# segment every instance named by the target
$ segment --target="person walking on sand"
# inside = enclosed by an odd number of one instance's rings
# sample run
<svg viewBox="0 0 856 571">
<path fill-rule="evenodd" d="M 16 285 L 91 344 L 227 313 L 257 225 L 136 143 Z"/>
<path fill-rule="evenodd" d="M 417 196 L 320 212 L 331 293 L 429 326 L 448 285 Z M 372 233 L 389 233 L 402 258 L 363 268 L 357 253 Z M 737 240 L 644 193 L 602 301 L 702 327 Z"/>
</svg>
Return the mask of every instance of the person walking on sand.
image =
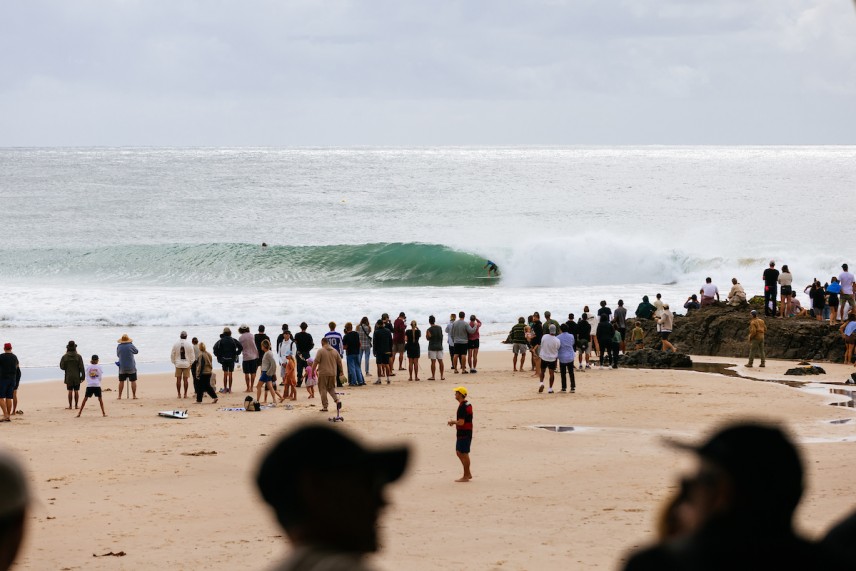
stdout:
<svg viewBox="0 0 856 571">
<path fill-rule="evenodd" d="M 221 365 L 224 375 L 222 393 L 231 393 L 232 389 L 233 375 L 236 361 L 243 351 L 243 347 L 239 341 L 233 338 L 229 327 L 225 327 L 218 341 L 214 343 L 213 353 L 217 360 Z"/>
<path fill-rule="evenodd" d="M 518 371 L 517 365 L 518 357 L 520 355 L 520 371 L 524 371 L 526 353 L 529 351 L 528 341 L 525 336 L 527 326 L 525 322 L 525 318 L 521 316 L 512 328 L 509 334 L 512 342 L 513 362 L 513 371 Z"/>
<path fill-rule="evenodd" d="M 187 398 L 191 365 L 195 359 L 194 347 L 187 339 L 187 331 L 181 331 L 179 340 L 173 347 L 171 353 L 171 361 L 175 368 L 176 386 L 177 394 L 178 398 L 182 398 L 182 394 L 181 390 L 183 381 L 183 398 Z"/>
<path fill-rule="evenodd" d="M 79 393 L 79 389 L 82 381 L 85 375 L 85 366 L 82 357 L 77 351 L 77 344 L 72 340 L 67 343 L 67 350 L 61 359 L 59 366 L 65 373 L 64 380 L 67 387 L 68 395 L 68 405 L 67 410 L 71 410 L 73 401 L 74 409 L 78 409 Z"/>
<path fill-rule="evenodd" d="M 552 394 L 556 368 L 561 342 L 556 336 L 557 332 L 555 324 L 550 324 L 547 329 L 547 333 L 542 336 L 540 348 L 539 387 L 538 392 L 544 392 L 544 379 L 547 371 L 549 371 L 549 384 L 548 393 Z"/>
<path fill-rule="evenodd" d="M 455 345 L 454 349 L 457 359 L 457 363 L 462 374 L 469 374 L 466 363 L 469 339 L 468 338 L 468 325 L 465 319 L 465 311 L 460 311 L 457 319 L 452 325 L 450 333 Z M 455 374 L 459 371 L 455 369 Z"/>
<path fill-rule="evenodd" d="M 217 403 L 218 397 L 211 384 L 211 380 L 213 373 L 213 355 L 208 351 L 204 342 L 198 342 L 195 365 L 194 390 L 196 398 L 195 403 L 201 403 L 204 394 L 208 394 L 212 399 L 212 403 Z"/>
<path fill-rule="evenodd" d="M 456 420 L 448 420 L 447 426 L 454 426 L 456 430 L 456 454 L 462 465 L 463 469 L 463 475 L 456 482 L 464 483 L 472 480 L 470 455 L 473 432 L 473 409 L 471 404 L 467 400 L 468 391 L 465 387 L 461 386 L 454 389 L 455 398 L 458 402 L 458 406 L 456 414 Z"/>
<path fill-rule="evenodd" d="M 107 417 L 102 396 L 101 384 L 103 376 L 103 370 L 100 364 L 98 355 L 92 355 L 90 364 L 85 367 L 85 376 L 87 383 L 85 395 L 80 407 L 77 417 L 81 416 L 87 402 L 90 397 L 96 397 L 99 401 L 103 417 Z"/>
<path fill-rule="evenodd" d="M 340 402 L 336 392 L 336 380 L 342 370 L 342 362 L 341 357 L 338 352 L 330 346 L 327 338 L 322 338 L 321 343 L 321 347 L 316 353 L 313 368 L 318 379 L 318 383 L 322 406 L 319 412 L 324 412 L 328 411 L 328 393 L 336 404 L 338 409 L 341 407 Z"/>
<path fill-rule="evenodd" d="M 467 362 L 470 373 L 477 373 L 477 367 L 480 342 L 480 328 L 482 324 L 475 315 L 471 315 L 470 320 L 467 326 L 468 338 L 468 343 Z"/>
<path fill-rule="evenodd" d="M 673 315 L 668 304 L 664 304 L 662 315 L 653 317 L 659 323 L 659 331 L 661 339 L 661 350 L 665 351 L 668 350 L 675 352 L 676 350 L 675 346 L 669 341 L 673 326 Z"/>
<path fill-rule="evenodd" d="M 443 350 L 443 329 L 435 323 L 435 318 L 432 314 L 429 318 L 429 327 L 425 334 L 428 341 L 428 354 L 431 364 L 431 377 L 427 380 L 435 380 L 436 376 L 436 368 L 439 363 L 440 380 L 445 380 L 444 373 Z"/>
<path fill-rule="evenodd" d="M 751 319 L 749 325 L 749 342 L 750 346 L 749 353 L 749 358 L 746 367 L 752 367 L 756 354 L 760 359 L 760 367 L 765 367 L 765 342 L 766 324 L 758 315 L 757 310 L 750 310 Z"/>
<path fill-rule="evenodd" d="M 137 399 L 136 393 L 137 383 L 137 372 L 134 354 L 138 354 L 138 349 L 133 345 L 132 340 L 127 334 L 123 334 L 121 338 L 118 340 L 117 355 L 119 362 L 119 400 L 121 398 L 125 380 L 129 382 L 133 399 Z"/>
<path fill-rule="evenodd" d="M 241 345 L 242 349 L 241 353 L 243 361 L 242 364 L 242 370 L 244 374 L 246 387 L 245 392 L 252 392 L 255 387 L 255 381 L 259 363 L 260 356 L 255 342 L 255 338 L 248 325 L 242 324 L 238 329 L 239 334 L 238 341 Z"/>
<path fill-rule="evenodd" d="M 419 360 L 421 355 L 421 351 L 419 343 L 421 336 L 421 330 L 419 330 L 416 321 L 412 320 L 410 324 L 411 328 L 406 331 L 405 338 L 405 346 L 408 362 L 409 381 L 419 381 Z"/>
<path fill-rule="evenodd" d="M 11 419 L 11 415 L 15 413 L 14 408 L 15 387 L 20 377 L 20 365 L 17 357 L 12 351 L 12 345 L 8 342 L 4 344 L 4 350 L 0 357 L 0 412 L 2 412 L 2 422 L 9 422 Z"/>
</svg>

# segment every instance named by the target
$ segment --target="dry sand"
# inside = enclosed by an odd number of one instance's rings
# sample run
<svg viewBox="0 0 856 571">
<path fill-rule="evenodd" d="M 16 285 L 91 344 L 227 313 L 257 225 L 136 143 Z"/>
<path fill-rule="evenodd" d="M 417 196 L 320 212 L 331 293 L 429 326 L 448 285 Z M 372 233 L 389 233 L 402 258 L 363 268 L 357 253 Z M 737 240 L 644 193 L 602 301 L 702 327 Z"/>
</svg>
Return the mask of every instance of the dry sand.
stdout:
<svg viewBox="0 0 856 571">
<path fill-rule="evenodd" d="M 776 384 L 693 372 L 620 369 L 577 374 L 577 394 L 537 394 L 537 382 L 526 373 L 511 374 L 511 353 L 483 353 L 478 375 L 448 375 L 445 381 L 408 382 L 400 371 L 392 385 L 344 388 L 343 429 L 357 434 L 372 445 L 405 441 L 413 446 L 414 458 L 405 480 L 389 489 L 392 503 L 382 521 L 385 547 L 373 562 L 379 569 L 559 570 L 619 568 L 628 551 L 651 540 L 658 507 L 691 459 L 660 444 L 662 436 L 701 438 L 719 423 L 750 416 L 783 423 L 801 442 L 808 473 L 808 489 L 797 516 L 799 528 L 813 537 L 854 507 L 852 477 L 856 469 L 856 421 L 853 409 L 827 406 L 831 398 Z M 164 374 L 140 379 L 138 400 L 116 400 L 117 378 L 105 379 L 107 418 L 103 418 L 91 399 L 81 419 L 64 409 L 66 394 L 61 382 L 24 385 L 19 392 L 23 414 L 1 428 L 2 441 L 24 458 L 37 498 L 29 519 L 29 533 L 17 569 L 263 569 L 284 556 L 289 548 L 277 523 L 257 495 L 252 480 L 258 458 L 283 431 L 301 422 L 327 420 L 301 388 L 294 411 L 281 408 L 255 413 L 224 412 L 220 407 L 240 405 L 245 395 L 238 391 L 214 404 L 175 399 L 174 379 Z M 469 388 L 475 415 L 472 482 L 459 485 L 460 465 L 454 454 L 454 432 L 446 424 L 457 408 L 451 389 L 461 383 Z M 826 381 L 843 381 L 854 368 L 827 364 Z M 188 420 L 158 418 L 157 410 L 189 408 Z M 769 361 L 763 378 L 778 378 L 791 363 Z M 576 428 L 568 434 L 536 429 L 534 425 L 568 425 Z M 124 557 L 92 556 L 125 551 Z"/>
</svg>

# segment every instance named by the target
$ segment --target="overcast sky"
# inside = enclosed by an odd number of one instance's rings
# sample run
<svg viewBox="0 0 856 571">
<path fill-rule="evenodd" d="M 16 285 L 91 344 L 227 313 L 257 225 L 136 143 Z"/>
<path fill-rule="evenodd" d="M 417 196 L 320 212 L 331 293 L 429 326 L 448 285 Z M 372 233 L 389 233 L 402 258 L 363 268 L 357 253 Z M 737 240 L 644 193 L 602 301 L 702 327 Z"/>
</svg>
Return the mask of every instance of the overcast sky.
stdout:
<svg viewBox="0 0 856 571">
<path fill-rule="evenodd" d="M 388 1 L 257 0 L 7 0 L 0 5 L 0 146 L 104 145 L 269 145 L 762 144 L 856 144 L 856 11 L 851 0 L 469 0 Z"/>
</svg>

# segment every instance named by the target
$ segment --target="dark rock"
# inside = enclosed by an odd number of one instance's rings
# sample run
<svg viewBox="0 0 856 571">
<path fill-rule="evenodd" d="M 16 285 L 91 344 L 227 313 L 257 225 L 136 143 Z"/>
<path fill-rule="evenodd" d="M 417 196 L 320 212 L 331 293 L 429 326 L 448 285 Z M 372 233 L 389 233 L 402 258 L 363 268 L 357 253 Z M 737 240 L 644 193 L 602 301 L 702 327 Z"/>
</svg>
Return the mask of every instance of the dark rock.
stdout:
<svg viewBox="0 0 856 571">
<path fill-rule="evenodd" d="M 750 309 L 758 310 L 767 327 L 765 346 L 767 358 L 801 360 L 843 362 L 845 347 L 838 327 L 808 318 L 775 319 L 763 316 L 763 305 L 749 303 L 736 307 L 718 303 L 688 312 L 687 316 L 676 316 L 670 340 L 680 351 L 688 354 L 730 357 L 747 357 L 749 349 L 748 336 Z M 655 320 L 639 320 L 645 332 L 644 342 L 646 347 L 660 348 L 660 343 Z M 628 331 L 633 328 L 629 324 Z"/>
<path fill-rule="evenodd" d="M 793 375 L 797 376 L 812 375 L 826 374 L 825 370 L 818 366 L 803 366 L 789 369 L 783 374 L 788 375 Z"/>
<path fill-rule="evenodd" d="M 688 355 L 651 349 L 643 349 L 635 351 L 631 351 L 623 355 L 620 359 L 620 366 L 643 368 L 653 368 L 657 369 L 674 368 L 688 368 L 692 367 L 692 361 Z"/>
</svg>

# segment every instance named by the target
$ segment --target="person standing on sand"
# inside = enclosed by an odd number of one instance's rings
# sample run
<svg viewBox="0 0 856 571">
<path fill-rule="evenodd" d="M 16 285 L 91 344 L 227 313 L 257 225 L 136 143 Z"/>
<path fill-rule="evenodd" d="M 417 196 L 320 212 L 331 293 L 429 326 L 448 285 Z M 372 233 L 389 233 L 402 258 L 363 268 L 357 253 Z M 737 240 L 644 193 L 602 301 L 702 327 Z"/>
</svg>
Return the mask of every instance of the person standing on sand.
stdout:
<svg viewBox="0 0 856 571">
<path fill-rule="evenodd" d="M 763 273 L 762 278 L 764 282 L 764 307 L 765 315 L 775 317 L 776 313 L 777 290 L 778 286 L 779 271 L 775 269 L 775 261 L 771 260 L 767 269 Z"/>
<path fill-rule="evenodd" d="M 72 410 L 72 401 L 73 399 L 74 409 L 78 409 L 79 391 L 80 386 L 85 374 L 85 366 L 82 357 L 76 350 L 77 347 L 75 342 L 72 340 L 67 343 L 67 351 L 61 359 L 59 366 L 65 373 L 64 379 L 68 392 L 68 410 Z"/>
<path fill-rule="evenodd" d="M 626 322 L 627 312 L 623 300 L 619 299 L 617 303 L 618 306 L 613 313 L 613 321 L 616 325 L 621 336 L 620 351 L 625 353 L 626 347 L 625 342 L 627 330 L 627 320 Z"/>
<path fill-rule="evenodd" d="M 576 343 L 574 335 L 570 333 L 569 328 L 567 323 L 561 325 L 561 332 L 558 338 L 560 345 L 558 356 L 562 386 L 561 391 L 565 393 L 567 386 L 567 381 L 566 377 L 570 375 L 570 392 L 575 393 L 575 343 Z"/>
<path fill-rule="evenodd" d="M 468 325 L 465 319 L 465 311 L 459 311 L 458 318 L 452 325 L 450 334 L 454 342 L 454 349 L 461 374 L 468 374 L 467 364 L 466 362 L 468 351 L 469 336 L 468 329 Z M 455 369 L 455 374 L 459 371 Z"/>
<path fill-rule="evenodd" d="M 310 357 L 310 353 L 314 346 L 314 341 L 311 335 L 307 332 L 308 326 L 305 322 L 302 322 L 299 327 L 301 331 L 294 335 L 294 339 L 297 349 L 296 359 L 297 363 L 297 386 L 300 387 L 303 381 L 303 373 L 304 369 L 307 365 L 307 361 Z"/>
<path fill-rule="evenodd" d="M 262 356 L 261 365 L 261 372 L 257 389 L 256 401 L 261 401 L 261 396 L 262 388 L 264 388 L 264 404 L 267 404 L 268 397 L 270 392 L 273 403 L 279 400 L 283 400 L 284 396 L 279 394 L 276 387 L 277 375 L 276 377 L 277 365 L 277 361 L 273 351 L 271 349 L 271 344 L 269 339 L 263 339 L 261 346 Z"/>
<path fill-rule="evenodd" d="M 361 341 L 359 333 L 353 330 L 353 326 L 351 322 L 347 322 L 344 328 L 345 334 L 342 341 L 346 357 L 348 376 L 348 386 L 365 386 L 365 381 L 360 366 Z"/>
<path fill-rule="evenodd" d="M 766 327 L 765 323 L 758 315 L 755 309 L 750 312 L 751 318 L 749 328 L 749 342 L 750 346 L 749 353 L 749 360 L 745 367 L 752 367 L 756 354 L 760 359 L 760 367 L 765 367 L 765 339 Z"/>
<path fill-rule="evenodd" d="M 529 351 L 528 341 L 525 336 L 526 328 L 525 318 L 521 316 L 512 328 L 509 334 L 512 342 L 513 360 L 513 371 L 518 371 L 517 364 L 519 354 L 521 359 L 520 364 L 520 371 L 524 371 L 526 353 Z"/>
<path fill-rule="evenodd" d="M 591 369 L 589 347 L 591 336 L 591 326 L 589 322 L 587 313 L 583 313 L 577 325 L 576 343 L 579 350 L 579 370 Z M 585 358 L 585 368 L 583 365 L 583 361 Z"/>
<path fill-rule="evenodd" d="M 549 324 L 547 333 L 542 336 L 540 353 L 539 382 L 540 382 L 538 392 L 541 393 L 544 391 L 544 380 L 546 372 L 549 371 L 549 384 L 548 393 L 552 395 L 556 368 L 561 342 L 556 336 L 557 331 L 555 324 Z"/>
<path fill-rule="evenodd" d="M 86 366 L 85 373 L 85 377 L 87 381 L 87 385 L 85 395 L 80 407 L 77 417 L 80 417 L 85 407 L 86 402 L 90 397 L 94 397 L 98 398 L 103 417 L 107 416 L 104 406 L 101 388 L 101 383 L 103 376 L 103 370 L 99 364 L 99 359 L 98 355 L 92 355 L 90 365 Z"/>
<path fill-rule="evenodd" d="M 431 362 L 431 377 L 427 380 L 435 380 L 436 376 L 436 368 L 438 363 L 439 365 L 441 380 L 445 380 L 444 373 L 443 350 L 443 331 L 441 327 L 435 323 L 435 318 L 432 314 L 429 318 L 429 327 L 425 334 L 428 341 L 428 356 Z"/>
<path fill-rule="evenodd" d="M 273 509 L 292 546 L 288 559 L 270 571 L 371 571 L 364 562 L 364 556 L 379 550 L 378 523 L 381 512 L 388 502 L 384 495 L 384 487 L 400 478 L 405 471 L 409 453 L 405 446 L 368 450 L 350 438 L 344 431 L 318 425 L 309 425 L 292 430 L 266 454 L 258 470 L 255 480 L 263 498 Z"/>
<path fill-rule="evenodd" d="M 318 379 L 318 383 L 322 405 L 320 412 L 324 412 L 328 411 L 328 393 L 332 398 L 337 405 L 337 409 L 340 408 L 339 399 L 336 393 L 336 380 L 342 370 L 342 362 L 341 357 L 337 351 L 330 346 L 329 341 L 326 337 L 321 339 L 321 347 L 316 353 L 313 368 Z"/>
<path fill-rule="evenodd" d="M 599 369 L 603 369 L 605 363 L 608 368 L 611 363 L 612 354 L 611 347 L 614 334 L 614 329 L 612 325 L 608 320 L 607 314 L 601 314 L 599 320 L 596 331 L 596 337 L 600 348 L 599 365 Z"/>
<path fill-rule="evenodd" d="M 241 345 L 242 349 L 241 355 L 243 360 L 242 365 L 242 370 L 245 378 L 246 392 L 252 392 L 255 388 L 255 381 L 259 363 L 260 354 L 255 342 L 254 335 L 251 333 L 248 325 L 242 324 L 238 330 L 239 334 L 238 341 Z"/>
<path fill-rule="evenodd" d="M 675 346 L 668 340 L 671 334 L 673 326 L 673 315 L 668 304 L 664 304 L 662 315 L 654 318 L 659 323 L 659 331 L 661 339 L 661 350 L 665 351 L 667 350 L 676 351 Z"/>
<path fill-rule="evenodd" d="M 12 414 L 16 413 L 14 404 L 15 398 L 15 388 L 17 383 L 20 378 L 20 365 L 17 357 L 12 351 L 12 347 L 11 343 L 4 343 L 4 351 L 0 356 L 0 412 L 2 412 L 2 422 L 9 422 Z"/>
<path fill-rule="evenodd" d="M 845 346 L 844 364 L 850 364 L 853 357 L 854 349 L 856 346 L 856 314 L 849 312 L 847 321 L 842 324 L 840 328 L 841 333 L 844 340 Z"/>
<path fill-rule="evenodd" d="M 382 384 L 381 377 L 385 376 L 387 384 L 390 384 L 392 352 L 392 334 L 388 328 L 384 327 L 381 321 L 377 321 L 375 328 L 372 342 L 374 355 L 376 360 L 378 377 L 374 384 L 377 385 Z"/>
<path fill-rule="evenodd" d="M 242 353 L 243 349 L 242 345 L 237 340 L 232 337 L 230 327 L 225 327 L 219 339 L 215 344 L 213 348 L 213 353 L 217 360 L 221 365 L 224 375 L 224 386 L 220 392 L 231 393 L 232 389 L 233 375 L 237 358 Z"/>
<path fill-rule="evenodd" d="M 406 327 L 406 319 L 405 312 L 400 312 L 399 317 L 394 321 L 393 328 L 393 355 L 389 366 L 394 367 L 395 355 L 398 354 L 398 370 L 406 370 L 403 366 L 403 362 L 406 349 L 405 345 L 406 343 L 405 335 Z"/>
<path fill-rule="evenodd" d="M 280 354 L 281 345 L 284 339 L 285 333 L 289 332 L 289 328 L 288 324 L 282 324 L 282 332 L 277 336 L 276 343 L 276 354 Z"/>
<path fill-rule="evenodd" d="M 477 373 L 477 366 L 480 341 L 480 333 L 479 331 L 482 323 L 475 315 L 471 315 L 470 320 L 467 326 L 468 338 L 468 345 L 467 362 L 470 373 Z"/>
<path fill-rule="evenodd" d="M 454 389 L 455 399 L 459 402 L 456 414 L 456 420 L 448 420 L 447 426 L 454 426 L 456 430 L 456 454 L 462 465 L 463 469 L 463 473 L 462 477 L 454 481 L 463 483 L 472 480 L 470 455 L 473 432 L 473 409 L 471 404 L 467 400 L 468 391 L 465 387 L 461 386 Z"/>
<path fill-rule="evenodd" d="M 137 372 L 134 354 L 138 354 L 138 349 L 133 345 L 132 340 L 126 333 L 118 341 L 117 352 L 117 356 L 119 360 L 119 394 L 118 398 L 121 399 L 125 381 L 129 382 L 133 399 L 137 399 L 136 393 L 137 381 Z"/>
<path fill-rule="evenodd" d="M 456 361 L 456 354 L 454 344 L 454 340 L 451 334 L 451 329 L 456 320 L 456 315 L 453 313 L 450 314 L 450 319 L 445 328 L 445 331 L 450 359 L 450 368 L 457 374 Z"/>
<path fill-rule="evenodd" d="M 178 398 L 182 398 L 181 387 L 183 380 L 183 385 L 184 393 L 183 398 L 187 398 L 188 389 L 191 365 L 195 359 L 195 355 L 193 346 L 187 339 L 187 332 L 183 330 L 180 334 L 180 339 L 173 347 L 171 353 L 171 361 L 175 368 L 176 386 Z"/>
<path fill-rule="evenodd" d="M 409 381 L 419 381 L 419 360 L 421 355 L 421 351 L 419 343 L 421 336 L 421 330 L 418 329 L 416 320 L 412 320 L 410 324 L 411 328 L 406 331 L 405 338 L 405 343 L 408 362 Z"/>
<path fill-rule="evenodd" d="M 530 340 L 530 350 L 532 354 L 532 369 L 534 372 L 533 376 L 538 377 L 540 374 L 540 346 L 544 333 L 544 326 L 540 319 L 540 315 L 538 312 L 534 312 L 532 318 L 532 322 L 530 326 L 532 337 Z"/>
<path fill-rule="evenodd" d="M 732 306 L 737 306 L 746 303 L 746 294 L 744 288 L 738 281 L 736 277 L 731 279 L 732 285 L 727 297 L 727 303 Z"/>
<path fill-rule="evenodd" d="M 257 350 L 258 359 L 261 359 L 264 352 L 262 350 L 262 344 L 266 339 L 270 344 L 270 338 L 265 332 L 265 325 L 258 325 L 258 331 L 253 337 L 254 342 Z M 260 365 L 260 362 L 257 363 Z"/>
<path fill-rule="evenodd" d="M 840 299 L 839 320 L 843 321 L 847 312 L 856 310 L 856 301 L 854 301 L 854 280 L 856 280 L 853 273 L 849 272 L 848 264 L 841 265 L 843 271 L 839 274 L 838 279 L 841 288 Z M 849 305 L 849 310 L 846 306 Z"/>
<path fill-rule="evenodd" d="M 362 361 L 364 358 L 365 362 L 364 366 L 365 372 L 364 377 L 371 376 L 370 371 L 370 360 L 372 352 L 372 328 L 367 316 L 363 316 L 357 328 L 357 331 L 359 335 L 360 345 L 360 364 L 362 368 Z"/>
<path fill-rule="evenodd" d="M 329 330 L 324 336 L 331 348 L 337 351 L 341 358 L 344 354 L 343 341 L 343 335 L 336 331 L 336 323 L 331 321 L 328 325 Z"/>
<path fill-rule="evenodd" d="M 197 348 L 195 365 L 194 390 L 196 396 L 195 403 L 201 403 L 204 394 L 208 394 L 212 399 L 212 403 L 217 403 L 218 399 L 217 394 L 211 385 L 211 379 L 213 372 L 213 356 L 208 351 L 204 342 L 199 342 Z"/>
</svg>

